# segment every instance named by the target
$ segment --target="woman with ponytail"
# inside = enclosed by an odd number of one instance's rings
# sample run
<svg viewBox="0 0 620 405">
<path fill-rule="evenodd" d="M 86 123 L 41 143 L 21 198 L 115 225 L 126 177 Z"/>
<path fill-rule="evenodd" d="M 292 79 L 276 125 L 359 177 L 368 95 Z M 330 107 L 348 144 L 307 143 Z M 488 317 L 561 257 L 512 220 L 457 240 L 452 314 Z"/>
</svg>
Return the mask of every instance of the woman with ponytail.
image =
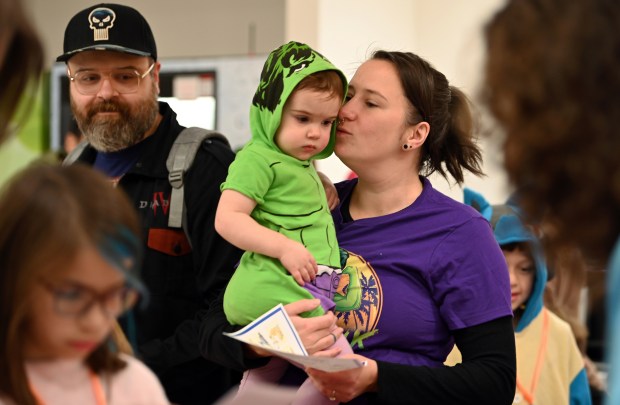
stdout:
<svg viewBox="0 0 620 405">
<path fill-rule="evenodd" d="M 433 188 L 427 176 L 435 171 L 462 184 L 465 170 L 481 176 L 481 152 L 475 140 L 469 103 L 464 94 L 426 61 L 412 53 L 378 51 L 359 67 L 350 83 L 346 102 L 340 110 L 335 153 L 359 177 L 336 184 L 340 204 L 332 211 L 341 253 L 342 274 L 335 281 L 337 330 L 327 328 L 316 318 L 307 321 L 296 316 L 296 311 L 307 303 L 288 304 L 289 313 L 307 348 L 324 348 L 331 340 L 329 333 L 339 334 L 343 329 L 356 354 L 350 355 L 364 362 L 366 366 L 334 374 L 312 369 L 306 370 L 319 390 L 330 399 L 342 402 L 388 404 L 511 404 L 515 393 L 515 348 L 509 279 L 505 260 L 487 221 L 475 210 L 442 194 Z M 203 353 L 232 367 L 258 367 L 257 354 L 228 338 L 219 338 L 222 331 L 232 331 L 214 305 L 202 328 Z M 443 366 L 443 362 L 455 343 L 463 354 L 463 363 L 454 367 Z M 320 355 L 337 355 L 333 350 L 323 350 Z"/>
</svg>

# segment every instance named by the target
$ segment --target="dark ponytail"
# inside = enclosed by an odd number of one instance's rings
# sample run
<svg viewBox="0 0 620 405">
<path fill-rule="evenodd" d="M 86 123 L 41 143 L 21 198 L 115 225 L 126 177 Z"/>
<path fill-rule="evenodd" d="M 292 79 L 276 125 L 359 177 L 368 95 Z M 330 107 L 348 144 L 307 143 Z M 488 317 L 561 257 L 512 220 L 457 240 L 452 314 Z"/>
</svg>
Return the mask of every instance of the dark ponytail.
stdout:
<svg viewBox="0 0 620 405">
<path fill-rule="evenodd" d="M 459 184 L 464 181 L 463 174 L 464 169 L 477 176 L 482 176 L 483 174 L 481 167 L 482 159 L 482 154 L 475 140 L 474 133 L 474 120 L 471 111 L 470 102 L 466 95 L 459 89 L 453 86 L 449 86 L 451 94 L 451 99 L 449 103 L 449 125 L 442 143 L 439 150 L 434 156 L 439 167 L 438 171 L 445 177 L 445 173 L 439 169 L 442 159 L 448 171 Z M 431 161 L 433 161 L 433 154 L 431 154 Z"/>
<path fill-rule="evenodd" d="M 469 101 L 464 93 L 457 88 L 449 85 L 445 76 L 430 65 L 427 61 L 412 53 L 381 51 L 373 53 L 372 59 L 387 60 L 396 67 L 405 95 L 413 107 L 408 115 L 409 125 L 425 121 L 430 124 L 430 132 L 422 148 L 419 171 L 425 177 L 436 171 L 446 178 L 448 172 L 460 185 L 464 180 L 464 169 L 478 176 L 484 175 L 481 169 L 482 155 L 473 135 L 474 126 Z"/>
</svg>

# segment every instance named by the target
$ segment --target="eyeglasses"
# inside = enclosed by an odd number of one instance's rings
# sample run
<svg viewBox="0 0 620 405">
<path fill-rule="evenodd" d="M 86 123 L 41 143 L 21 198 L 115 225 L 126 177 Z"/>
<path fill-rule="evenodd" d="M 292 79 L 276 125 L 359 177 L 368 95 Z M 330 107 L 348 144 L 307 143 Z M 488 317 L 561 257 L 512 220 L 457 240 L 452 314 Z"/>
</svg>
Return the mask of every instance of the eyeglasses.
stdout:
<svg viewBox="0 0 620 405">
<path fill-rule="evenodd" d="M 80 317 L 86 315 L 97 302 L 109 318 L 115 318 L 134 306 L 138 299 L 139 295 L 138 291 L 132 287 L 126 286 L 115 287 L 103 293 L 99 293 L 87 287 L 72 283 L 67 283 L 60 285 L 54 285 L 44 280 L 41 280 L 42 285 L 52 294 L 54 301 L 54 309 L 60 315 L 74 317 Z"/>
<path fill-rule="evenodd" d="M 76 86 L 77 91 L 84 95 L 93 95 L 99 92 L 106 77 L 108 77 L 111 85 L 119 94 L 128 94 L 137 92 L 141 81 L 151 72 L 155 65 L 153 62 L 146 71 L 141 75 L 137 70 L 131 69 L 115 69 L 105 74 L 95 71 L 81 71 L 72 75 L 69 69 L 66 71 L 69 78 Z"/>
</svg>

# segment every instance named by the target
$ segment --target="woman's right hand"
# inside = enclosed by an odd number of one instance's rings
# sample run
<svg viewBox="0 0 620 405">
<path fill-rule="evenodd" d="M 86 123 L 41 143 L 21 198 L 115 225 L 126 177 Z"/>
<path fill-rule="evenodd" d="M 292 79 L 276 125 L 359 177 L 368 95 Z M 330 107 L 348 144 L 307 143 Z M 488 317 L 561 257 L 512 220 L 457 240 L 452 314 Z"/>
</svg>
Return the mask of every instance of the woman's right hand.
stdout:
<svg viewBox="0 0 620 405">
<path fill-rule="evenodd" d="M 343 332 L 342 328 L 336 326 L 336 317 L 332 312 L 328 312 L 324 315 L 310 318 L 303 318 L 299 314 L 316 309 L 320 304 L 320 300 L 316 299 L 305 299 L 285 305 L 284 307 L 300 337 L 305 348 L 309 355 L 317 354 L 319 351 L 322 356 L 335 357 L 340 353 L 340 349 L 335 348 L 328 350 L 324 350 L 333 345 Z"/>
<path fill-rule="evenodd" d="M 370 359 L 356 354 L 352 354 L 342 357 L 347 358 L 356 359 L 361 362 L 365 366 L 338 372 L 329 372 L 308 368 L 307 367 L 306 371 L 316 388 L 325 396 L 335 401 L 344 402 L 348 402 L 366 392 L 370 392 L 377 391 L 378 367 L 376 361 Z"/>
<path fill-rule="evenodd" d="M 318 355 L 326 357 L 334 357 L 340 354 L 341 350 L 337 348 L 326 350 L 329 347 L 341 336 L 343 332 L 342 328 L 336 326 L 336 317 L 331 311 L 321 316 L 306 318 L 301 317 L 300 314 L 317 308 L 320 304 L 320 300 L 316 299 L 304 299 L 285 305 L 284 307 L 300 338 L 309 355 Z M 264 357 L 269 357 L 273 354 L 256 346 L 244 344 L 246 355 L 251 358 Z"/>
</svg>

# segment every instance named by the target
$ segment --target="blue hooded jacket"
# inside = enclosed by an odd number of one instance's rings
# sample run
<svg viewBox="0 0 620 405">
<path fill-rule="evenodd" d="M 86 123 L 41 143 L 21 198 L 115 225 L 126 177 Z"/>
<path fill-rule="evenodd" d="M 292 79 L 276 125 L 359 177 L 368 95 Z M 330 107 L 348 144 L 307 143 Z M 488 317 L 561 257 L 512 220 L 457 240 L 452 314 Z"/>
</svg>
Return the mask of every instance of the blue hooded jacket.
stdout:
<svg viewBox="0 0 620 405">
<path fill-rule="evenodd" d="M 514 331 L 519 332 L 526 328 L 530 323 L 542 311 L 545 285 L 547 281 L 547 267 L 538 238 L 523 226 L 519 209 L 510 203 L 499 205 L 490 205 L 482 195 L 469 189 L 464 189 L 464 203 L 471 206 L 481 213 L 491 224 L 496 240 L 500 246 L 515 243 L 526 243 L 530 246 L 536 270 L 534 283 L 531 294 L 527 301 L 525 310 Z"/>
</svg>

